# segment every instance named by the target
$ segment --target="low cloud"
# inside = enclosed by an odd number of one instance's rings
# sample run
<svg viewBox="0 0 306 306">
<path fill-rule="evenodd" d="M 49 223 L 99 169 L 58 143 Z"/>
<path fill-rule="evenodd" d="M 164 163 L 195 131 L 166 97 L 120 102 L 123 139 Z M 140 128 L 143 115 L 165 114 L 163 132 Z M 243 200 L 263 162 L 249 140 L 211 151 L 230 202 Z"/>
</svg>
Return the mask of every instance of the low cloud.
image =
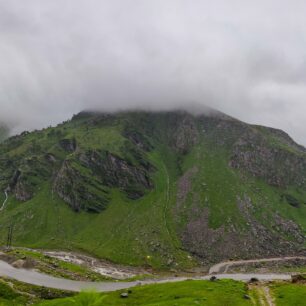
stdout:
<svg viewBox="0 0 306 306">
<path fill-rule="evenodd" d="M 160 1 L 123 0 L 55 0 L 51 1 L 29 0 L 0 0 L 0 121 L 13 125 L 15 131 L 37 128 L 57 123 L 84 109 L 95 109 L 111 111 L 138 107 L 151 110 L 169 109 L 184 105 L 187 110 L 194 102 L 207 105 L 249 122 L 268 125 L 284 129 L 300 142 L 306 144 L 304 125 L 306 114 L 306 61 L 305 56 L 306 42 L 305 1 L 298 0 L 286 1 L 271 0 L 251 2 L 240 0 L 193 1 L 177 0 Z"/>
</svg>

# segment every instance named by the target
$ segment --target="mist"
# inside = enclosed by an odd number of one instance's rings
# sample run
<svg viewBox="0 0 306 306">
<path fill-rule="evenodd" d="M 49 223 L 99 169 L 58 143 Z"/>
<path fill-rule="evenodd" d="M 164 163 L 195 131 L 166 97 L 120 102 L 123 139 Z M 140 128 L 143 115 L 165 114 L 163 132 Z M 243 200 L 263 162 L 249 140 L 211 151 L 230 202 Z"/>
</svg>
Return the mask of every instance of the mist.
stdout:
<svg viewBox="0 0 306 306">
<path fill-rule="evenodd" d="M 306 23 L 305 18 L 306 2 L 301 0 L 229 1 L 138 0 L 105 1 L 101 0 L 54 0 L 50 1 L 32 0 L 0 0 L 0 121 L 12 127 L 14 132 L 39 128 L 58 123 L 85 109 L 111 111 L 139 108 L 147 110 L 168 110 L 180 107 L 188 110 L 195 103 L 206 105 L 248 122 L 284 129 L 299 142 L 306 145 L 306 135 L 304 131 L 304 124 L 306 117 Z"/>
</svg>

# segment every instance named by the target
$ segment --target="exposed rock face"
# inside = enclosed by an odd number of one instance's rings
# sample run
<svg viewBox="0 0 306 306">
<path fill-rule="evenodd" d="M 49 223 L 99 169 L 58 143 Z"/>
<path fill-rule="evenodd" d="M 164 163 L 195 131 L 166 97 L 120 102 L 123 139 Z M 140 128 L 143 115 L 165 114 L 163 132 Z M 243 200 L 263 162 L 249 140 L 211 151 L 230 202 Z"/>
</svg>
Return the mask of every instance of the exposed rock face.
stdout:
<svg viewBox="0 0 306 306">
<path fill-rule="evenodd" d="M 22 179 L 22 177 L 21 176 L 17 183 L 14 189 L 14 193 L 17 200 L 24 201 L 24 202 L 29 200 L 33 197 L 33 193 L 30 189 L 30 188 Z"/>
<path fill-rule="evenodd" d="M 15 194 L 16 199 L 22 201 L 26 201 L 32 198 L 33 194 L 31 186 L 29 186 L 29 184 L 26 180 L 26 176 L 22 174 L 21 170 L 16 170 L 12 179 L 9 185 L 9 190 Z"/>
<path fill-rule="evenodd" d="M 49 162 L 51 163 L 55 163 L 57 161 L 55 156 L 54 155 L 50 153 L 46 153 L 45 155 L 45 159 Z"/>
<path fill-rule="evenodd" d="M 151 189 L 153 185 L 145 169 L 128 164 L 126 161 L 109 152 L 92 150 L 78 154 L 76 160 L 65 160 L 54 182 L 54 189 L 60 197 L 72 207 L 74 211 L 86 210 L 92 212 L 99 212 L 106 208 L 109 201 L 108 188 L 118 188 L 125 192 L 130 199 L 137 199 L 142 197 L 147 189 Z"/>
<path fill-rule="evenodd" d="M 242 137 L 235 143 L 229 165 L 234 168 L 243 170 L 249 172 L 251 175 L 265 179 L 268 184 L 279 187 L 286 187 L 291 184 L 295 184 L 299 186 L 305 186 L 306 180 L 306 161 L 305 156 L 299 155 L 298 153 L 283 149 L 271 147 L 261 138 L 254 133 L 248 133 Z"/>
<path fill-rule="evenodd" d="M 149 141 L 140 133 L 134 130 L 124 130 L 123 135 L 125 137 L 128 139 L 135 145 L 140 149 L 145 151 L 149 151 L 153 148 Z"/>
<path fill-rule="evenodd" d="M 177 151 L 183 154 L 186 154 L 192 147 L 198 143 L 198 135 L 199 137 L 197 125 L 196 127 L 194 118 L 188 114 L 183 114 L 180 116 L 178 116 L 177 121 L 175 121 L 173 127 L 172 125 L 170 130 L 173 129 L 173 130 L 169 136 L 170 142 Z"/>
<path fill-rule="evenodd" d="M 70 139 L 64 139 L 60 140 L 59 145 L 60 143 L 60 145 L 65 151 L 70 152 L 70 153 L 75 151 L 77 146 L 76 139 L 74 138 Z"/>
<path fill-rule="evenodd" d="M 79 159 L 83 165 L 90 168 L 93 172 L 101 181 L 105 185 L 109 187 L 114 187 L 119 188 L 127 193 L 128 197 L 133 199 L 137 199 L 143 196 L 146 189 L 150 189 L 153 188 L 153 184 L 149 176 L 149 173 L 142 167 L 137 167 L 132 165 L 128 163 L 124 160 L 117 156 L 109 152 L 89 151 L 85 153 L 80 155 Z"/>
<path fill-rule="evenodd" d="M 103 189 L 97 192 L 96 188 L 88 188 L 89 178 L 81 174 L 73 165 L 72 161 L 64 161 L 62 167 L 58 173 L 54 182 L 53 186 L 54 190 L 59 196 L 62 199 L 69 204 L 72 209 L 77 212 L 83 210 L 90 212 L 99 212 L 103 210 L 106 206 L 109 200 L 106 193 Z"/>
</svg>

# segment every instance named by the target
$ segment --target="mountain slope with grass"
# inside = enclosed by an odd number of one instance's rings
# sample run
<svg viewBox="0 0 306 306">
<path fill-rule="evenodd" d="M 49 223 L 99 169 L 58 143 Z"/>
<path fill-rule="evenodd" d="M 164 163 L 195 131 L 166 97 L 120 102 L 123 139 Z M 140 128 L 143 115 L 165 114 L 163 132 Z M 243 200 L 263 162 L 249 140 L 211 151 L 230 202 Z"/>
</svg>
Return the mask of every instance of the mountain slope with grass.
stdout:
<svg viewBox="0 0 306 306">
<path fill-rule="evenodd" d="M 83 112 L 55 127 L 11 137 L 0 145 L 0 201 L 5 201 L 5 190 L 9 196 L 5 208 L 0 214 L 0 243 L 5 244 L 8 226 L 13 226 L 13 244 L 26 247 L 78 250 L 119 263 L 167 269 L 192 267 L 200 263 L 207 264 L 233 258 L 255 258 L 275 256 L 305 254 L 306 206 L 306 149 L 298 145 L 285 132 L 265 127 L 250 125 L 214 111 L 197 116 L 181 111 L 167 112 L 125 112 L 113 114 Z"/>
</svg>

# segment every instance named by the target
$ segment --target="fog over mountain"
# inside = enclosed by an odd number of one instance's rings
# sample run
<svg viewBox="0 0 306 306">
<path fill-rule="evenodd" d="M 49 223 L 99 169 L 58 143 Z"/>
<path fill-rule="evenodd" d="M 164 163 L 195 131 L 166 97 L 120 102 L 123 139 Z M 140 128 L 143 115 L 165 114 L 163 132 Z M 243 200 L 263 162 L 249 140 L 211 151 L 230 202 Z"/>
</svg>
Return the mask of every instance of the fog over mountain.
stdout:
<svg viewBox="0 0 306 306">
<path fill-rule="evenodd" d="M 0 121 L 11 125 L 16 132 L 26 129 L 38 128 L 59 122 L 84 109 L 114 110 L 136 108 L 155 110 L 172 108 L 182 106 L 187 109 L 194 103 L 205 104 L 248 122 L 268 125 L 286 130 L 299 142 L 306 144 L 304 125 L 306 117 L 306 23 L 305 18 L 306 2 L 301 0 L 282 1 L 272 0 L 247 1 L 239 0 L 193 1 L 171 0 L 166 1 L 158 0 L 145 1 L 137 0 L 54 0 L 50 1 L 32 0 L 0 0 Z"/>
</svg>

